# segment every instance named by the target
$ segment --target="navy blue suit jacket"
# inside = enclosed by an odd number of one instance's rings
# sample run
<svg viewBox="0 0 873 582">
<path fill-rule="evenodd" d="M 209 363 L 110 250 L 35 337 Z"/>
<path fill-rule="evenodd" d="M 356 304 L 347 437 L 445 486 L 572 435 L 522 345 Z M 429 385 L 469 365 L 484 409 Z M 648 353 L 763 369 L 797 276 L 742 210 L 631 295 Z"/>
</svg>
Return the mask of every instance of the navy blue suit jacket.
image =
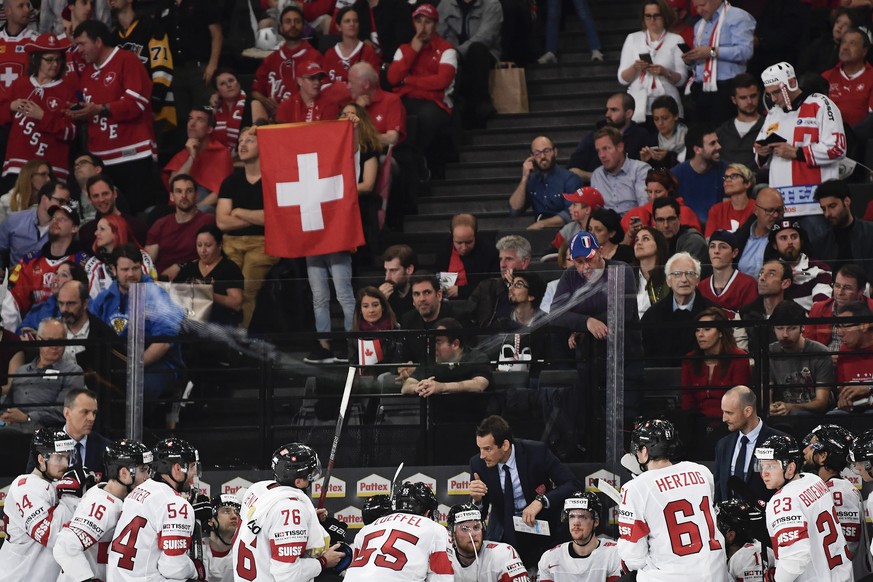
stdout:
<svg viewBox="0 0 873 582">
<path fill-rule="evenodd" d="M 731 463 L 733 452 L 739 437 L 740 431 L 735 431 L 717 441 L 714 469 L 715 489 L 715 503 L 735 497 L 729 488 L 727 482 L 733 471 Z M 769 500 L 774 492 L 766 488 L 759 473 L 755 471 L 755 464 L 757 459 L 752 451 L 746 473 L 745 481 L 760 499 Z M 780 435 L 785 435 L 785 433 L 770 427 L 764 423 L 755 446 L 760 446 L 763 441 L 771 436 Z"/>
<path fill-rule="evenodd" d="M 574 492 L 582 489 L 581 485 L 572 472 L 541 442 L 519 439 L 514 439 L 516 465 L 523 493 L 527 504 L 531 503 L 536 497 L 538 488 L 542 486 L 549 501 L 549 508 L 543 509 L 537 517 L 548 521 L 553 535 L 561 530 L 560 517 L 565 499 Z M 497 466 L 488 468 L 479 456 L 475 455 L 470 460 L 470 476 L 477 474 L 487 487 L 489 492 L 481 500 L 486 511 L 491 510 L 485 538 L 490 540 L 501 541 L 506 524 L 503 524 L 503 515 L 504 499 L 501 484 L 502 478 L 499 474 Z"/>
<path fill-rule="evenodd" d="M 98 481 L 107 481 L 104 459 L 104 455 L 106 448 L 110 443 L 110 441 L 98 433 L 92 432 L 88 437 L 85 448 L 86 468 L 97 473 Z M 35 467 L 35 463 L 33 459 L 33 455 L 30 454 L 26 471 L 28 473 L 33 471 Z M 78 462 L 74 467 L 80 465 Z"/>
</svg>

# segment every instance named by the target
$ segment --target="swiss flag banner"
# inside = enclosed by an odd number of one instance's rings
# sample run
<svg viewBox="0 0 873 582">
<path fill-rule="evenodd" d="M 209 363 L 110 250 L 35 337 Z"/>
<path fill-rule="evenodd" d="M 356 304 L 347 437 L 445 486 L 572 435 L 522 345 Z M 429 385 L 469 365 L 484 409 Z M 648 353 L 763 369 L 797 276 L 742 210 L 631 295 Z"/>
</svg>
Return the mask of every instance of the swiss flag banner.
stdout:
<svg viewBox="0 0 873 582">
<path fill-rule="evenodd" d="M 343 120 L 259 127 L 257 131 L 261 166 L 265 216 L 265 250 L 270 256 L 291 258 L 320 255 L 353 250 L 365 243 L 361 225 L 353 149 L 353 128 L 350 122 Z"/>
</svg>

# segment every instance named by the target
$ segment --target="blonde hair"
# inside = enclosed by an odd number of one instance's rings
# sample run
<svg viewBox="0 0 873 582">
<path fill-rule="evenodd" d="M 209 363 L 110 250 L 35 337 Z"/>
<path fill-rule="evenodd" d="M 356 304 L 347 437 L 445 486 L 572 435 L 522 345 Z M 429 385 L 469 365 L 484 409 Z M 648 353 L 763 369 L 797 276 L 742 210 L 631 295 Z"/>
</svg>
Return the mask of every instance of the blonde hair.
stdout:
<svg viewBox="0 0 873 582">
<path fill-rule="evenodd" d="M 53 173 L 51 167 L 46 161 L 39 159 L 34 159 L 25 163 L 20 172 L 11 191 L 10 202 L 10 211 L 16 211 L 25 210 L 38 202 L 38 190 L 34 190 L 32 186 L 32 179 L 42 165 L 48 168 L 49 178 L 53 180 Z"/>
<path fill-rule="evenodd" d="M 743 164 L 739 163 L 732 163 L 727 166 L 725 173 L 732 169 L 741 175 L 744 181 L 749 184 L 749 189 L 753 188 L 756 182 L 755 175 L 748 167 Z"/>
</svg>

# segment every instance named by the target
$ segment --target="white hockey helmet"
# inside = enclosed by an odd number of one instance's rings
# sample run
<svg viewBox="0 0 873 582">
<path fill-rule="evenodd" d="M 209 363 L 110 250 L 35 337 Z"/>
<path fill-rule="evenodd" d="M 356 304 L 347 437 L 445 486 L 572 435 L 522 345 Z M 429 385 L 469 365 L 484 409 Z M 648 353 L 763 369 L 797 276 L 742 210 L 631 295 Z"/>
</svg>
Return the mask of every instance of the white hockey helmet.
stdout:
<svg viewBox="0 0 873 582">
<path fill-rule="evenodd" d="M 798 85 L 795 70 L 793 66 L 787 62 L 783 61 L 770 66 L 764 70 L 761 76 L 764 87 L 776 85 L 784 86 L 793 91 L 798 89 Z"/>
<path fill-rule="evenodd" d="M 256 48 L 267 51 L 271 51 L 276 49 L 279 46 L 280 42 L 279 38 L 276 32 L 272 27 L 258 29 L 256 36 L 255 43 Z"/>
</svg>

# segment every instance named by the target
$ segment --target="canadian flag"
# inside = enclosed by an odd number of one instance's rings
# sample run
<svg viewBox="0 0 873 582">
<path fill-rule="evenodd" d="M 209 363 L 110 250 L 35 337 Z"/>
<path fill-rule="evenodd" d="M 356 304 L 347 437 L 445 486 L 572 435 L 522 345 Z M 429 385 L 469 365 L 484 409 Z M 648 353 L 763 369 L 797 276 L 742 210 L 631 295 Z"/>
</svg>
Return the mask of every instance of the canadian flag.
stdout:
<svg viewBox="0 0 873 582">
<path fill-rule="evenodd" d="M 380 363 L 383 358 L 383 354 L 380 340 L 358 339 L 358 349 L 359 359 L 358 364 L 362 366 L 367 365 L 372 365 Z"/>
<path fill-rule="evenodd" d="M 358 200 L 352 124 L 346 120 L 292 124 L 261 127 L 257 131 L 261 166 L 265 216 L 265 251 L 271 256 L 291 258 L 320 255 L 353 250 L 364 243 Z"/>
</svg>

